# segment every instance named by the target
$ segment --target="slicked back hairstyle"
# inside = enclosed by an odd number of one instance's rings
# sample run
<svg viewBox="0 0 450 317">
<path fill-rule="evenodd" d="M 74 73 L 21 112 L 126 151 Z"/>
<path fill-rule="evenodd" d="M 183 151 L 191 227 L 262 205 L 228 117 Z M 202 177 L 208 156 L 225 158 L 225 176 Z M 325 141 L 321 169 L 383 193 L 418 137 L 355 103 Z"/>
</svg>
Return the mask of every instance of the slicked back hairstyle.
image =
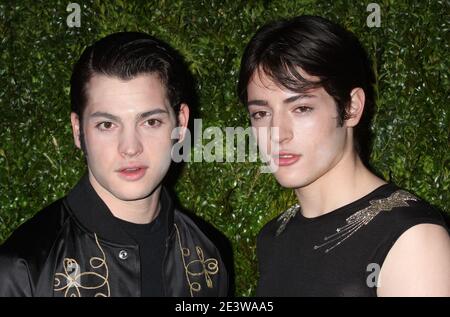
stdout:
<svg viewBox="0 0 450 317">
<path fill-rule="evenodd" d="M 71 88 L 70 92 L 71 102 L 71 111 L 76 113 L 81 120 L 87 101 L 87 84 L 92 76 L 96 74 L 114 77 L 124 80 L 130 80 L 139 75 L 150 74 L 157 75 L 166 89 L 167 97 L 176 113 L 183 102 L 189 103 L 189 99 L 192 93 L 190 83 L 188 70 L 181 56 L 174 49 L 164 42 L 148 34 L 136 32 L 120 32 L 106 36 L 85 49 L 80 58 L 74 66 L 71 78 Z"/>
</svg>

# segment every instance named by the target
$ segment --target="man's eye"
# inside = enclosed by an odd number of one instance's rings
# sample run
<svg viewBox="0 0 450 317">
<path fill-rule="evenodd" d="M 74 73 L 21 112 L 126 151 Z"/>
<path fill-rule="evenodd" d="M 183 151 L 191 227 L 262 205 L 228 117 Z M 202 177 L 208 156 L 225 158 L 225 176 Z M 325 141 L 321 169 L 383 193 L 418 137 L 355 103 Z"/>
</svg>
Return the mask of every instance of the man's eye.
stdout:
<svg viewBox="0 0 450 317">
<path fill-rule="evenodd" d="M 109 130 L 113 127 L 113 123 L 111 122 L 102 122 L 96 125 L 98 126 L 95 126 L 101 130 Z"/>
<path fill-rule="evenodd" d="M 150 119 L 145 121 L 145 124 L 152 127 L 156 127 L 160 125 L 161 125 L 162 122 L 160 120 L 156 119 Z"/>
<path fill-rule="evenodd" d="M 295 111 L 295 112 L 306 113 L 304 112 L 309 112 L 313 110 L 313 108 L 309 106 L 300 106 L 296 108 Z"/>
<path fill-rule="evenodd" d="M 269 113 L 265 111 L 259 111 L 257 112 L 253 113 L 252 112 L 251 117 L 256 120 L 262 119 L 267 116 L 269 115 Z"/>
</svg>

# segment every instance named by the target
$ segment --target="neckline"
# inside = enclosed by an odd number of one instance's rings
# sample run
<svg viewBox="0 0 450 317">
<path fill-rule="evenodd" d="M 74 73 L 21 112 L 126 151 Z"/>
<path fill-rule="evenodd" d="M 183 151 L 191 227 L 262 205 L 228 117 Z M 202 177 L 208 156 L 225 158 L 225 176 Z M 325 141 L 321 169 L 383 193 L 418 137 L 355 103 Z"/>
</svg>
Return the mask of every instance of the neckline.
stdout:
<svg viewBox="0 0 450 317">
<path fill-rule="evenodd" d="M 389 183 L 381 185 L 365 195 L 343 206 L 337 208 L 327 213 L 314 217 L 306 217 L 302 214 L 301 209 L 298 211 L 296 217 L 303 223 L 312 223 L 333 217 L 347 210 L 352 209 L 364 202 L 367 201 L 383 192 L 383 191 L 396 188 L 395 184 Z"/>
<path fill-rule="evenodd" d="M 162 221 L 165 216 L 160 214 L 165 212 L 161 206 L 160 210 L 158 214 L 151 222 L 147 223 L 142 223 L 144 224 L 130 222 L 120 218 L 114 216 L 114 221 L 123 228 L 129 233 L 144 234 L 150 234 L 161 229 L 162 229 Z"/>
<path fill-rule="evenodd" d="M 72 213 L 74 217 L 87 232 L 96 233 L 102 240 L 123 245 L 135 245 L 135 241 L 129 237 L 124 228 L 118 224 L 117 220 L 104 202 L 96 192 L 89 180 L 88 175 L 86 172 L 73 189 L 68 194 L 66 198 L 68 208 Z M 160 197 L 160 213 L 154 220 L 165 217 L 159 220 L 167 227 L 163 229 L 169 234 L 173 225 L 174 213 L 174 206 L 168 190 L 162 185 Z"/>
</svg>

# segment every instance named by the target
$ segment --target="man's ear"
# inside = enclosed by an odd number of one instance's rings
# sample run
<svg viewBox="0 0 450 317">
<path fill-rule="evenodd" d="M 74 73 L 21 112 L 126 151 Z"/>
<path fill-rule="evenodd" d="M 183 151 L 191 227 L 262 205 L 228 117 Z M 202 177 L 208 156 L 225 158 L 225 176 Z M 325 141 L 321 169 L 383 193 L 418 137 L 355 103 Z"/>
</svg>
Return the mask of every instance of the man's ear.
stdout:
<svg viewBox="0 0 450 317">
<path fill-rule="evenodd" d="M 348 119 L 345 120 L 345 126 L 348 127 L 355 127 L 359 122 L 363 113 L 365 101 L 365 94 L 363 89 L 361 88 L 354 88 L 350 93 L 351 96 L 350 103 L 348 110 Z"/>
<path fill-rule="evenodd" d="M 187 104 L 183 103 L 182 103 L 179 110 L 178 114 L 179 132 L 179 137 L 178 142 L 182 142 L 183 141 L 186 134 L 186 130 L 188 125 L 189 119 L 189 108 Z"/>
<path fill-rule="evenodd" d="M 72 130 L 74 141 L 75 144 L 77 148 L 81 149 L 80 134 L 80 128 L 81 130 L 79 117 L 76 113 L 72 112 L 71 113 L 71 120 Z"/>
</svg>

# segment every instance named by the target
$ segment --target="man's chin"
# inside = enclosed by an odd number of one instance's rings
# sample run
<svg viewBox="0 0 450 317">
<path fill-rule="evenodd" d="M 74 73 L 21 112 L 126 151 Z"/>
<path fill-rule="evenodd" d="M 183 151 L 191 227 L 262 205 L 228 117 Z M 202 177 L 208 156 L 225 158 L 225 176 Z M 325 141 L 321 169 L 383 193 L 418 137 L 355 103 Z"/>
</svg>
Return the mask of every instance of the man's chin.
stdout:
<svg viewBox="0 0 450 317">
<path fill-rule="evenodd" d="M 137 201 L 145 199 L 152 195 L 155 191 L 153 189 L 152 191 L 146 190 L 134 190 L 134 191 L 131 189 L 127 191 L 119 190 L 118 190 L 113 193 L 115 197 L 123 201 Z"/>
<path fill-rule="evenodd" d="M 132 202 L 133 201 L 137 201 L 142 200 L 149 197 L 150 195 L 150 193 L 142 194 L 139 195 L 135 194 L 127 194 L 119 193 L 121 194 L 116 194 L 115 197 L 123 201 L 128 201 Z"/>
<path fill-rule="evenodd" d="M 158 186 L 151 182 L 145 180 L 142 182 L 135 182 L 123 184 L 121 183 L 117 184 L 112 188 L 114 196 L 119 199 L 125 201 L 136 201 L 141 200 L 147 198 L 153 194 L 157 190 Z"/>
<path fill-rule="evenodd" d="M 286 188 L 295 189 L 303 187 L 308 185 L 307 181 L 303 176 L 299 175 L 292 174 L 290 175 L 275 175 L 275 177 L 277 181 L 282 187 Z"/>
</svg>

